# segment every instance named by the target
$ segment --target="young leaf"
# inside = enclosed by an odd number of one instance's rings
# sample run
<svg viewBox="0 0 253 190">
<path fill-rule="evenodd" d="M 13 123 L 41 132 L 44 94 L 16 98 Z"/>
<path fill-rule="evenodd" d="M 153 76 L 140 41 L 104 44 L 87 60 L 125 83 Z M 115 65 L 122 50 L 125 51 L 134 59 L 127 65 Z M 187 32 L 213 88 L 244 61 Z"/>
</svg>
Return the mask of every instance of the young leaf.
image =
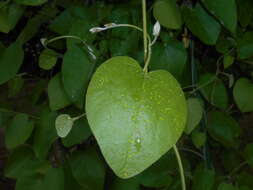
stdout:
<svg viewBox="0 0 253 190">
<path fill-rule="evenodd" d="M 176 79 L 168 72 L 164 70 L 154 71 L 148 73 L 144 73 L 138 62 L 129 57 L 120 56 L 109 59 L 98 68 L 93 76 L 88 88 L 86 99 L 86 113 L 88 121 L 104 156 L 107 162 L 116 174 L 118 176 L 122 178 L 128 178 L 138 174 L 155 162 L 175 144 L 181 135 L 185 127 L 187 110 L 184 95 Z"/>
<path fill-rule="evenodd" d="M 65 91 L 62 83 L 61 74 L 57 74 L 52 78 L 48 84 L 48 88 L 49 104 L 52 111 L 53 109 L 53 111 L 61 109 L 71 104 L 71 103 Z"/>
<path fill-rule="evenodd" d="M 45 51 L 44 49 L 40 55 L 39 60 L 39 67 L 45 70 L 49 70 L 53 68 L 55 65 L 57 61 L 57 55 L 53 50 L 45 49 Z"/>
<path fill-rule="evenodd" d="M 67 94 L 72 102 L 76 103 L 79 108 L 82 108 L 86 89 L 87 87 L 90 76 L 94 67 L 94 63 L 90 61 L 88 56 L 85 51 L 81 48 L 75 45 L 73 45 L 65 54 L 64 56 L 62 68 L 62 78 L 64 87 Z"/>
<path fill-rule="evenodd" d="M 62 114 L 60 115 L 56 118 L 55 125 L 57 133 L 59 137 L 63 138 L 67 136 L 71 130 L 74 123 L 73 117 L 72 119 L 69 115 L 66 114 Z"/>
<path fill-rule="evenodd" d="M 8 48 L 7 47 L 1 55 L 0 60 L 0 69 L 1 73 L 0 78 L 0 85 L 6 82 L 15 76 L 23 62 L 24 54 L 22 48 L 22 44 L 17 42 L 13 42 Z"/>
<path fill-rule="evenodd" d="M 249 112 L 253 111 L 253 85 L 251 81 L 245 78 L 241 78 L 237 80 L 235 85 L 233 89 L 233 93 L 234 99 L 237 105 L 241 112 Z"/>
<path fill-rule="evenodd" d="M 72 171 L 74 177 L 81 186 L 86 189 L 97 190 L 101 190 L 103 189 L 105 174 L 105 169 L 103 163 L 98 154 L 94 149 L 89 149 L 84 152 L 82 151 L 76 151 L 71 155 L 70 160 L 70 164 Z"/>
<path fill-rule="evenodd" d="M 169 29 L 180 29 L 182 24 L 181 15 L 180 10 L 175 0 L 159 0 L 154 3 L 153 12 L 154 17 L 159 21 L 161 25 Z"/>
<path fill-rule="evenodd" d="M 238 146 L 238 139 L 236 139 L 240 136 L 241 132 L 241 129 L 237 122 L 230 116 L 225 113 L 216 111 L 213 111 L 208 114 L 208 119 L 207 126 L 209 134 L 216 140 L 226 147 L 234 147 Z"/>
<path fill-rule="evenodd" d="M 223 63 L 224 69 L 228 68 L 229 67 L 234 63 L 234 59 L 235 59 L 233 56 L 229 55 L 225 55 L 223 59 Z"/>
<path fill-rule="evenodd" d="M 220 20 L 221 24 L 223 24 L 230 32 L 234 33 L 236 29 L 237 25 L 237 8 L 235 0 L 202 0 L 207 9 Z"/>
<path fill-rule="evenodd" d="M 216 44 L 216 42 L 220 33 L 221 28 L 219 23 L 207 13 L 205 9 L 198 3 L 197 4 L 194 8 L 189 8 L 185 6 L 183 8 L 183 15 L 186 25 L 194 35 L 195 35 L 202 41 L 208 45 L 212 45 Z"/>
<path fill-rule="evenodd" d="M 8 149 L 10 149 L 14 148 L 19 145 L 23 144 L 29 137 L 31 134 L 33 130 L 34 124 L 34 122 L 28 120 L 28 116 L 24 114 L 17 114 L 13 119 L 9 126 L 6 129 L 5 139 L 5 143 Z"/>
<path fill-rule="evenodd" d="M 187 101 L 188 113 L 187 120 L 186 124 L 185 133 L 189 135 L 196 126 L 198 125 L 201 120 L 203 112 L 203 109 L 201 101 L 197 98 L 189 98 Z"/>
</svg>

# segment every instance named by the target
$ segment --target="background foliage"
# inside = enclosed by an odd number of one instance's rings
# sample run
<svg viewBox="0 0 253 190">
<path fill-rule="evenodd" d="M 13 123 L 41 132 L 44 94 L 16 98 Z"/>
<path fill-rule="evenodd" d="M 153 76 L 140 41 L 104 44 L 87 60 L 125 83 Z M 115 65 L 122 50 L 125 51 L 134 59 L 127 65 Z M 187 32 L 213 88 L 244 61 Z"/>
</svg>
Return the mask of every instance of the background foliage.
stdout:
<svg viewBox="0 0 253 190">
<path fill-rule="evenodd" d="M 179 174 L 174 153 L 170 151 L 152 166 L 136 177 L 126 180 L 118 179 L 105 163 L 85 117 L 75 122 L 70 134 L 63 139 L 56 137 L 55 120 L 60 113 L 67 113 L 74 117 L 83 113 L 84 99 L 88 83 L 93 73 L 102 62 L 113 56 L 128 55 L 143 63 L 142 34 L 128 28 L 119 28 L 96 34 L 89 33 L 90 28 L 108 23 L 128 23 L 142 27 L 141 1 L 103 0 L 6 0 L 0 2 L 0 189 L 35 190 L 43 189 L 66 190 L 100 190 L 104 189 L 117 190 L 160 189 L 177 190 L 181 188 Z M 253 190 L 253 124 L 253 83 L 253 0 L 161 0 L 153 1 L 149 0 L 148 5 L 148 24 L 150 34 L 157 19 L 163 27 L 157 43 L 153 46 L 150 70 L 165 69 L 172 73 L 180 83 L 187 99 L 189 115 L 185 132 L 178 144 L 183 160 L 188 190 Z M 86 41 L 95 51 L 97 62 L 93 61 L 80 41 L 73 39 L 62 39 L 49 44 L 47 49 L 41 44 L 41 38 L 50 39 L 61 35 L 75 35 Z"/>
</svg>

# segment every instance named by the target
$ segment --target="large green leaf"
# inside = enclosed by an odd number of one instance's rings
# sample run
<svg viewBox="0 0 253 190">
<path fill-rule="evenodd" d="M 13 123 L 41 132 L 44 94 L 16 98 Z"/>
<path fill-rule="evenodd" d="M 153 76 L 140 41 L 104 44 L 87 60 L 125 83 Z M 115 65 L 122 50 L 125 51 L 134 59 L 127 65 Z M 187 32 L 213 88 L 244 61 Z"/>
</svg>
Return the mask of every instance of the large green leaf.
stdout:
<svg viewBox="0 0 253 190">
<path fill-rule="evenodd" d="M 154 46 L 151 59 L 150 62 L 150 69 L 153 70 L 164 69 L 170 72 L 176 79 L 180 80 L 182 76 L 182 74 L 186 65 L 187 59 L 187 53 L 184 47 L 183 48 L 183 44 L 178 41 L 174 40 L 168 40 L 166 44 L 164 46 L 160 43 L 158 43 Z"/>
<path fill-rule="evenodd" d="M 233 33 L 235 32 L 237 25 L 237 8 L 235 0 L 202 0 L 207 9 L 220 20 L 221 24 L 223 24 L 227 29 Z"/>
<path fill-rule="evenodd" d="M 183 15 L 186 25 L 194 35 L 196 35 L 200 40 L 209 45 L 213 45 L 217 43 L 216 42 L 220 33 L 221 28 L 219 23 L 207 13 L 205 9 L 198 3 L 197 4 L 194 8 L 183 7 Z"/>
<path fill-rule="evenodd" d="M 222 144 L 227 147 L 234 147 L 238 146 L 238 142 L 237 139 L 239 136 L 241 132 L 240 126 L 238 124 L 233 118 L 225 113 L 216 111 L 213 111 L 208 114 L 208 121 L 207 125 L 208 131 L 213 138 Z"/>
<path fill-rule="evenodd" d="M 75 45 L 73 45 L 65 54 L 64 56 L 62 68 L 62 73 L 63 85 L 67 94 L 72 102 L 76 103 L 80 109 L 83 105 L 85 94 L 86 89 L 88 84 L 89 78 L 94 67 L 94 62 L 90 61 L 89 57 L 85 51 L 81 48 Z"/>
<path fill-rule="evenodd" d="M 181 15 L 179 7 L 177 5 L 175 0 L 159 0 L 155 2 L 153 9 L 153 14 L 156 19 L 157 20 L 158 20 L 161 25 L 167 28 L 172 29 L 180 29 L 182 24 Z"/>
<path fill-rule="evenodd" d="M 37 6 L 42 4 L 48 1 L 49 0 L 14 0 L 15 2 L 23 5 L 32 6 Z"/>
<path fill-rule="evenodd" d="M 17 114 L 13 119 L 9 126 L 6 128 L 5 139 L 5 143 L 7 147 L 7 148 L 11 149 L 16 147 L 17 146 L 22 144 L 28 139 L 31 134 L 33 130 L 34 124 L 34 122 L 28 120 L 28 115 L 24 114 Z"/>
<path fill-rule="evenodd" d="M 109 59 L 98 68 L 89 85 L 86 97 L 86 112 L 88 121 L 104 156 L 107 162 L 116 174 L 122 178 L 128 178 L 138 174 L 155 162 L 175 144 L 183 132 L 186 121 L 187 110 L 184 95 L 177 81 L 169 72 L 162 70 L 144 73 L 138 62 L 131 58 L 122 56 Z"/>
<path fill-rule="evenodd" d="M 71 103 L 65 91 L 62 83 L 61 74 L 57 74 L 52 78 L 48 84 L 48 90 L 49 102 L 51 110 L 58 110 L 63 108 L 71 104 Z"/>
<path fill-rule="evenodd" d="M 253 85 L 251 81 L 245 78 L 241 78 L 239 79 L 238 79 L 234 87 L 233 92 L 234 99 L 237 105 L 241 111 L 242 112 L 248 112 L 253 111 Z"/>
<path fill-rule="evenodd" d="M 86 190 L 103 190 L 104 181 L 105 175 L 105 169 L 102 161 L 97 152 L 93 149 L 89 149 L 84 152 L 82 151 L 77 151 L 72 154 L 70 158 L 70 164 L 72 171 L 74 177 L 81 186 Z"/>
<path fill-rule="evenodd" d="M 7 4 L 9 5 L 0 8 L 0 32 L 8 33 L 11 30 L 15 27 L 18 21 L 22 15 L 24 11 L 24 7 L 19 5 L 15 3 L 11 3 L 13 4 Z"/>
<path fill-rule="evenodd" d="M 43 177 L 42 179 L 41 175 L 37 174 L 30 174 L 32 175 L 24 176 L 23 176 L 19 178 L 18 179 L 16 183 L 15 189 L 18 190 L 41 190 L 45 189 L 43 187 Z"/>
<path fill-rule="evenodd" d="M 0 78 L 0 85 L 6 82 L 15 76 L 19 69 L 23 61 L 24 54 L 22 48 L 22 44 L 17 42 L 14 43 L 12 43 L 8 48 L 7 47 L 1 55 L 0 60 L 0 69 L 1 73 Z"/>
<path fill-rule="evenodd" d="M 63 190 L 64 188 L 65 179 L 64 178 L 64 170 L 61 168 L 51 168 L 47 170 L 45 176 L 43 180 L 43 189 L 50 190 Z"/>
</svg>

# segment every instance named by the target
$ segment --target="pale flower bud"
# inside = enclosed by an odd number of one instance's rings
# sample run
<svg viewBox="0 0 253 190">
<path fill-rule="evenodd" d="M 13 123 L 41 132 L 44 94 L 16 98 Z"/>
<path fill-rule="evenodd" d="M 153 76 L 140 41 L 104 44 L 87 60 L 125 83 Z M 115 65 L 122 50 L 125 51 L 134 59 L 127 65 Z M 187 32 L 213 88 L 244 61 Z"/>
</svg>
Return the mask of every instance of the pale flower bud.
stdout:
<svg viewBox="0 0 253 190">
<path fill-rule="evenodd" d="M 159 21 L 157 21 L 154 26 L 153 29 L 153 35 L 155 36 L 159 36 L 161 28 Z"/>
</svg>

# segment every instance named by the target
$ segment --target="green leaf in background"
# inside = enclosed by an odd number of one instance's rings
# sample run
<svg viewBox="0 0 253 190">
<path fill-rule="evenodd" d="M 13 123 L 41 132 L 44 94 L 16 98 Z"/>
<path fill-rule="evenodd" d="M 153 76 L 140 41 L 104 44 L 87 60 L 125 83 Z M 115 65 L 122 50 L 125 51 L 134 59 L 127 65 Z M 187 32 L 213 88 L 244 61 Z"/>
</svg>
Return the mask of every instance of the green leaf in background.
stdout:
<svg viewBox="0 0 253 190">
<path fill-rule="evenodd" d="M 76 121 L 75 122 L 72 128 L 72 129 L 68 135 L 68 136 L 62 139 L 62 142 L 65 147 L 70 147 L 76 144 L 79 144 L 88 139 L 91 135 L 91 131 L 86 118 L 82 118 Z"/>
<path fill-rule="evenodd" d="M 222 183 L 218 186 L 218 190 L 239 190 L 239 189 L 235 187 L 231 184 L 226 183 Z"/>
<path fill-rule="evenodd" d="M 74 123 L 74 119 L 72 118 L 67 114 L 62 114 L 60 115 L 56 118 L 55 125 L 57 133 L 58 136 L 62 138 L 66 137 L 71 130 Z"/>
<path fill-rule="evenodd" d="M 134 190 L 140 190 L 140 189 L 139 185 L 138 180 L 134 179 L 136 178 L 126 179 L 122 179 L 118 178 L 116 179 L 115 179 L 110 188 L 110 190 L 131 190 L 129 189 Z"/>
<path fill-rule="evenodd" d="M 180 10 L 175 0 L 159 0 L 154 3 L 153 12 L 153 14 L 156 20 L 158 20 L 161 25 L 169 29 L 180 29 L 182 24 L 182 22 Z"/>
<path fill-rule="evenodd" d="M 15 77 L 8 81 L 8 97 L 12 98 L 13 97 L 17 96 L 18 94 L 21 90 L 24 85 L 24 79 L 22 77 L 18 76 L 16 77 Z"/>
<path fill-rule="evenodd" d="M 199 167 L 199 169 L 198 167 L 194 173 L 193 182 L 192 190 L 212 190 L 212 188 L 215 182 L 215 172 L 212 170 L 207 169 Z"/>
<path fill-rule="evenodd" d="M 22 15 L 24 11 L 25 7 L 19 5 L 15 3 L 11 3 L 13 4 L 4 5 L 6 6 L 0 8 L 0 32 L 9 33 L 9 31 L 13 29 L 16 25 L 18 21 Z"/>
<path fill-rule="evenodd" d="M 196 148 L 199 148 L 205 145 L 206 141 L 206 134 L 202 132 L 200 132 L 196 130 L 194 130 L 191 135 L 191 138 L 193 143 Z"/>
<path fill-rule="evenodd" d="M 45 175 L 43 175 L 39 173 L 35 173 L 18 178 L 16 185 L 16 190 L 41 190 L 45 189 L 50 190 L 63 190 L 64 188 L 64 173 L 63 169 L 59 168 L 50 168 L 46 171 Z"/>
<path fill-rule="evenodd" d="M 16 43 L 12 43 L 9 47 L 5 49 L 1 55 L 0 60 L 0 69 L 1 73 L 0 78 L 0 85 L 6 82 L 12 78 L 16 75 L 19 69 L 22 64 L 24 56 L 24 53 L 22 48 L 22 44 L 15 42 Z"/>
<path fill-rule="evenodd" d="M 235 85 L 233 89 L 233 93 L 234 99 L 237 105 L 241 112 L 249 112 L 253 111 L 253 83 L 249 80 L 246 78 L 241 78 L 237 80 Z"/>
<path fill-rule="evenodd" d="M 241 186 L 246 186 L 250 187 L 251 190 L 253 187 L 253 176 L 252 174 L 245 171 L 243 171 L 239 173 L 236 177 L 237 184 Z"/>
<path fill-rule="evenodd" d="M 23 114 L 17 114 L 13 119 L 9 126 L 6 128 L 5 139 L 5 143 L 7 148 L 10 149 L 14 148 L 19 145 L 23 144 L 28 139 L 32 132 L 33 131 L 34 123 L 33 121 L 29 121 L 28 116 L 29 115 Z"/>
<path fill-rule="evenodd" d="M 238 57 L 241 59 L 246 59 L 251 57 L 252 55 L 253 57 L 253 32 L 246 32 L 238 42 Z"/>
<path fill-rule="evenodd" d="M 168 72 L 164 70 L 154 71 L 145 74 L 137 61 L 129 57 L 124 56 L 120 56 L 109 59 L 98 68 L 89 85 L 86 97 L 86 112 L 88 121 L 104 156 L 107 162 L 116 174 L 118 176 L 122 178 L 128 178 L 138 174 L 155 162 L 175 144 L 183 132 L 186 121 L 187 108 L 183 92 L 175 78 Z"/>
<path fill-rule="evenodd" d="M 230 32 L 234 33 L 236 29 L 237 25 L 237 6 L 235 0 L 202 0 L 207 9 L 220 20 L 221 24 L 225 26 Z"/>
<path fill-rule="evenodd" d="M 182 43 L 176 40 L 170 40 L 164 45 L 160 44 L 162 43 L 157 43 L 153 46 L 152 55 L 150 62 L 150 70 L 158 70 L 163 69 L 169 71 L 177 80 L 181 80 L 182 74 L 186 65 L 187 59 L 187 53 Z"/>
<path fill-rule="evenodd" d="M 51 168 L 47 170 L 45 176 L 43 180 L 43 185 L 42 185 L 44 190 L 63 190 L 64 188 L 64 181 L 65 183 L 64 174 L 64 170 L 61 168 Z"/>
<path fill-rule="evenodd" d="M 16 183 L 15 189 L 18 190 L 41 190 L 45 189 L 43 187 L 43 179 L 41 175 L 39 174 L 30 174 L 32 175 L 24 176 L 23 176 L 19 178 L 18 179 Z"/>
<path fill-rule="evenodd" d="M 14 0 L 15 2 L 23 5 L 30 6 L 37 6 L 42 4 L 48 1 L 49 0 Z"/>
<path fill-rule="evenodd" d="M 145 186 L 146 187 L 160 188 L 169 186 L 172 183 L 173 179 L 169 174 L 169 172 L 173 171 L 177 163 L 174 155 L 169 152 L 163 156 L 156 162 L 137 176 L 137 178 L 141 185 Z"/>
<path fill-rule="evenodd" d="M 62 68 L 62 75 L 63 85 L 67 94 L 68 95 L 70 100 L 74 103 L 76 103 L 79 108 L 82 108 L 84 101 L 85 94 L 89 79 L 95 64 L 89 60 L 89 58 L 85 51 L 81 48 L 77 46 L 73 45 L 70 49 L 68 49 L 64 56 Z"/>
<path fill-rule="evenodd" d="M 57 113 L 55 112 L 50 112 L 47 108 L 45 111 L 44 109 L 40 115 L 41 117 L 36 128 L 34 136 L 34 143 L 33 145 L 34 151 L 36 155 L 39 159 L 42 159 L 46 157 L 48 152 L 50 148 L 52 143 L 56 140 L 57 136 L 55 128 L 55 120 L 57 116 Z"/>
<path fill-rule="evenodd" d="M 22 146 L 15 149 L 14 150 L 11 154 L 6 165 L 4 175 L 10 178 L 17 178 L 23 175 L 24 172 L 28 172 L 25 169 L 34 157 L 34 154 L 31 148 L 27 146 Z"/>
<path fill-rule="evenodd" d="M 203 112 L 203 108 L 202 103 L 199 98 L 189 98 L 188 100 L 187 98 L 187 103 L 188 113 L 185 131 L 185 133 L 189 135 L 193 130 L 199 123 L 201 120 Z"/>
<path fill-rule="evenodd" d="M 53 109 L 53 111 L 61 109 L 71 104 L 71 103 L 68 96 L 67 95 L 64 89 L 62 82 L 61 74 L 60 73 L 56 75 L 49 81 L 48 86 L 48 90 L 49 104 L 52 111 Z"/>
<path fill-rule="evenodd" d="M 220 33 L 221 29 L 220 24 L 206 12 L 206 11 L 198 2 L 195 8 L 189 8 L 185 6 L 183 8 L 183 17 L 187 27 L 189 28 L 191 32 L 195 35 L 202 41 L 206 44 L 208 45 L 212 45 L 216 44 L 216 42 Z"/>
<path fill-rule="evenodd" d="M 91 190 L 103 190 L 105 174 L 105 170 L 103 162 L 96 151 L 92 147 L 84 152 L 82 151 L 74 151 L 70 158 L 70 164 L 72 171 L 74 177 L 77 181 L 84 189 Z"/>
<path fill-rule="evenodd" d="M 226 69 L 231 66 L 234 62 L 235 58 L 233 56 L 229 55 L 225 55 L 223 59 L 223 63 L 224 69 Z"/>
<path fill-rule="evenodd" d="M 244 150 L 244 156 L 250 166 L 253 168 L 253 143 L 249 143 L 251 144 L 247 144 Z"/>
<path fill-rule="evenodd" d="M 237 137 L 238 139 L 239 135 L 240 137 L 241 129 L 237 122 L 229 115 L 228 115 L 225 113 L 217 111 L 213 111 L 208 114 L 208 118 L 207 127 L 209 134 L 216 140 L 226 147 L 236 147 L 239 145 Z"/>
<path fill-rule="evenodd" d="M 49 70 L 53 68 L 55 65 L 57 61 L 57 55 L 55 51 L 48 49 L 46 49 L 42 51 L 39 58 L 39 67 L 45 70 Z"/>
<path fill-rule="evenodd" d="M 237 3 L 238 11 L 238 20 L 242 27 L 247 27 L 250 23 L 253 17 L 253 13 L 251 9 L 248 7 L 253 7 L 253 1 L 251 0 L 237 0 L 236 3 Z"/>
<path fill-rule="evenodd" d="M 41 161 L 36 159 L 31 147 L 26 145 L 22 145 L 15 149 L 13 151 L 9 157 L 7 164 L 6 162 L 5 170 L 4 172 L 6 177 L 13 178 L 21 178 L 19 177 L 30 175 L 34 173 L 38 172 L 42 173 L 50 167 L 50 163 L 48 161 L 44 160 Z"/>
<path fill-rule="evenodd" d="M 223 81 L 218 78 L 214 74 L 208 73 L 207 74 L 203 74 L 201 75 L 199 80 L 198 87 L 205 98 L 209 103 L 217 107 L 222 109 L 226 109 L 228 106 L 228 96 L 226 88 L 223 82 Z"/>
</svg>

